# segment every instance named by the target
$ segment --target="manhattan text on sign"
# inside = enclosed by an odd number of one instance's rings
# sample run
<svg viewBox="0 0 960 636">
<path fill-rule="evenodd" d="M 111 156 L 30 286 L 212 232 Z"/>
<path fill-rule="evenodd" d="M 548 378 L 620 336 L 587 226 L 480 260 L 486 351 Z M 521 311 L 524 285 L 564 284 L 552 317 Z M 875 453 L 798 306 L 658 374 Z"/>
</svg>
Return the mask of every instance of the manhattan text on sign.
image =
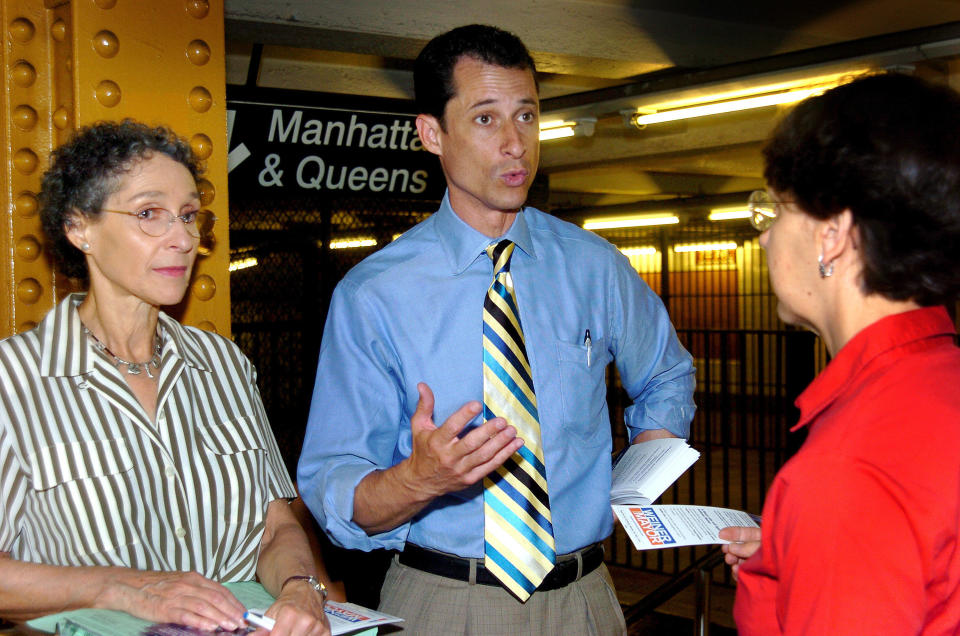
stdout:
<svg viewBox="0 0 960 636">
<path fill-rule="evenodd" d="M 438 159 L 423 149 L 417 134 L 414 114 L 263 103 L 242 100 L 228 100 L 229 185 L 232 195 L 274 196 L 291 195 L 341 196 L 350 195 L 399 198 L 437 199 L 442 198 L 444 183 Z"/>
</svg>

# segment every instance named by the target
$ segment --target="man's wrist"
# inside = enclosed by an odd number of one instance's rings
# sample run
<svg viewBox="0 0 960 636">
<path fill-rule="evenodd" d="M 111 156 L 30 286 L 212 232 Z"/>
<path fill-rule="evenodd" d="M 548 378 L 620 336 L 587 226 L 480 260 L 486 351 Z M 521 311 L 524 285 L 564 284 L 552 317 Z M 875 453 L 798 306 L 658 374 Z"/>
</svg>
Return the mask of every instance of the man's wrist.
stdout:
<svg viewBox="0 0 960 636">
<path fill-rule="evenodd" d="M 412 458 L 408 457 L 395 465 L 388 476 L 394 482 L 395 492 L 404 493 L 404 497 L 413 505 L 422 507 L 427 505 L 436 498 L 446 493 L 440 492 L 433 492 L 424 488 L 430 483 L 428 479 L 418 478 L 415 472 Z"/>
<path fill-rule="evenodd" d="M 632 443 L 640 443 L 656 439 L 673 438 L 678 437 L 668 429 L 663 428 L 661 429 L 647 429 L 640 432 L 632 439 Z"/>
</svg>

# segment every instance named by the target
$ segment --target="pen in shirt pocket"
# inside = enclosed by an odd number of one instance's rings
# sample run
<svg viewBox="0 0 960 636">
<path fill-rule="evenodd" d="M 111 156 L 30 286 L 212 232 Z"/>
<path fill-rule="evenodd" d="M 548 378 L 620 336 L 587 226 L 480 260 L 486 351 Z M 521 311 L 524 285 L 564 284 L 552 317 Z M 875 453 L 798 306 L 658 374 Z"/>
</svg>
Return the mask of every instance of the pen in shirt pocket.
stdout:
<svg viewBox="0 0 960 636">
<path fill-rule="evenodd" d="M 592 341 L 589 329 L 586 329 L 585 332 L 583 344 L 585 345 L 587 350 L 586 357 L 587 367 L 590 368 L 591 364 L 592 345 Z"/>
</svg>

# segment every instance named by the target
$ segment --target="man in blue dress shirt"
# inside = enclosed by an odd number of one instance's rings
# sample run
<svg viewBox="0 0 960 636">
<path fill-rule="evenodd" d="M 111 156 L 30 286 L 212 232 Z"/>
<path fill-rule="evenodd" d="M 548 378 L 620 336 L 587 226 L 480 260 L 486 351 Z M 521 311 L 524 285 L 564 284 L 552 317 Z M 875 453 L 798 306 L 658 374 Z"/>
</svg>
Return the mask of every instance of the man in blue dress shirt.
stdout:
<svg viewBox="0 0 960 636">
<path fill-rule="evenodd" d="M 334 291 L 323 337 L 314 394 L 298 476 L 301 494 L 325 531 L 338 545 L 363 550 L 382 548 L 404 551 L 391 565 L 382 592 L 381 610 L 406 618 L 405 629 L 412 633 L 625 633 L 624 622 L 598 543 L 611 534 L 614 520 L 609 505 L 611 430 L 606 401 L 606 366 L 614 360 L 632 404 L 624 414 L 633 443 L 666 436 L 686 437 L 694 412 L 692 359 L 679 343 L 663 305 L 614 246 L 595 235 L 524 204 L 539 161 L 539 105 L 534 63 L 517 37 L 490 26 L 471 25 L 440 35 L 427 45 L 416 62 L 417 129 L 425 148 L 440 158 L 448 189 L 437 212 L 352 269 Z M 494 274 L 486 246 L 505 238 L 516 244 L 510 264 L 537 403 L 558 564 L 525 603 L 512 596 L 484 567 L 484 479 L 524 444 L 504 418 L 483 419 L 483 301 Z"/>
</svg>

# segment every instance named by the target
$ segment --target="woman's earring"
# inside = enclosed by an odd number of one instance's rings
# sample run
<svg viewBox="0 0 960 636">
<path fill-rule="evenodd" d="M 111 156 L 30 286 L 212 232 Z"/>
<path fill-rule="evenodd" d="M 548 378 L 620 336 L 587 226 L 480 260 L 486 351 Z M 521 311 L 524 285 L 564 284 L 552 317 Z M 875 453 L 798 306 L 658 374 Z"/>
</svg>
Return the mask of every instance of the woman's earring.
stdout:
<svg viewBox="0 0 960 636">
<path fill-rule="evenodd" d="M 90 250 L 90 244 L 86 242 L 85 242 L 81 244 L 80 249 L 84 252 L 86 252 Z"/>
<path fill-rule="evenodd" d="M 833 275 L 834 271 L 834 265 L 832 262 L 828 265 L 824 265 L 823 260 L 823 256 L 822 254 L 818 256 L 818 266 L 819 274 L 821 278 L 827 278 Z"/>
</svg>

